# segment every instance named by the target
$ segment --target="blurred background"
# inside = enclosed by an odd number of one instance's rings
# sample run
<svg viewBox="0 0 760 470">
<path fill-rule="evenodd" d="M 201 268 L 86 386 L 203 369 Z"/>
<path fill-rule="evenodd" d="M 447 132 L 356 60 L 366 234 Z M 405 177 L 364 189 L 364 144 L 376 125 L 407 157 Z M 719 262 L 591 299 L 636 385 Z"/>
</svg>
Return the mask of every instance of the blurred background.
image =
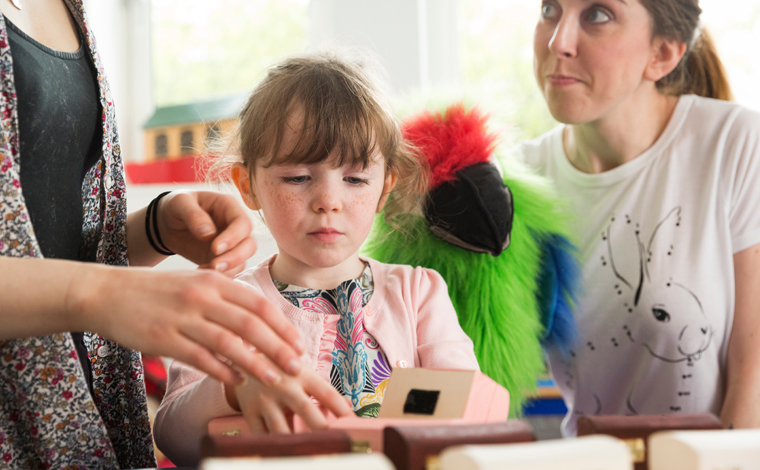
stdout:
<svg viewBox="0 0 760 470">
<path fill-rule="evenodd" d="M 266 68 L 286 55 L 325 45 L 361 45 L 375 52 L 387 71 L 396 103 L 414 103 L 411 97 L 445 92 L 452 100 L 465 96 L 492 114 L 492 121 L 507 131 L 509 141 L 520 138 L 533 138 L 555 126 L 534 83 L 532 68 L 532 34 L 540 9 L 540 0 L 214 0 L 84 0 L 115 99 L 123 151 L 127 167 L 129 204 L 133 210 L 144 205 L 162 190 L 180 187 L 198 187 L 203 179 L 194 164 L 208 142 L 231 128 L 248 91 L 263 77 Z M 738 102 L 760 110 L 760 63 L 756 45 L 760 44 L 760 0 L 701 0 L 703 25 L 712 32 Z M 276 248 L 260 220 L 256 225 L 260 249 L 253 263 L 273 253 Z M 162 268 L 191 267 L 178 258 L 163 262 Z"/>
</svg>

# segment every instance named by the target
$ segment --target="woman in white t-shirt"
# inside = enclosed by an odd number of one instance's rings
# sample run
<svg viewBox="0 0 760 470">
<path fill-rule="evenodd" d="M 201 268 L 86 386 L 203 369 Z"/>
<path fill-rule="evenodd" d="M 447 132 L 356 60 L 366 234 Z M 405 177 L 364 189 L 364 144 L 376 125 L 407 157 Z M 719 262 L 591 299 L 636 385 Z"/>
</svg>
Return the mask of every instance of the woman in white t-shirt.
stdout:
<svg viewBox="0 0 760 470">
<path fill-rule="evenodd" d="M 579 341 L 568 357 L 552 353 L 549 365 L 570 409 L 562 427 L 565 435 L 574 435 L 578 416 L 600 414 L 646 414 L 712 412 L 719 415 L 727 427 L 760 427 L 760 114 L 725 101 L 731 94 L 709 37 L 698 29 L 700 9 L 696 0 L 544 0 L 534 42 L 536 78 L 553 116 L 565 125 L 519 147 L 528 163 L 553 180 L 560 195 L 570 198 L 575 214 L 574 225 L 584 268 L 584 291 L 578 307 Z"/>
</svg>

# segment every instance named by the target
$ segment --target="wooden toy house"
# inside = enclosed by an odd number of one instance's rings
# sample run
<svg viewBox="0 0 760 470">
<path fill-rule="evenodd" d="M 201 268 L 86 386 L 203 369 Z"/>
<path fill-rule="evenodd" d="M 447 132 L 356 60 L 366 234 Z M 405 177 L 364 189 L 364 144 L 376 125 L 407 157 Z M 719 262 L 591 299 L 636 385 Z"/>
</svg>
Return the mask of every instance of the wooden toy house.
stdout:
<svg viewBox="0 0 760 470">
<path fill-rule="evenodd" d="M 157 108 L 154 114 L 143 126 L 145 139 L 144 161 L 139 163 L 126 163 L 128 181 L 135 184 L 156 183 L 181 183 L 203 181 L 204 174 L 196 168 L 197 159 L 206 155 L 209 142 L 229 133 L 237 123 L 238 114 L 248 96 L 240 94 L 223 98 Z"/>
</svg>

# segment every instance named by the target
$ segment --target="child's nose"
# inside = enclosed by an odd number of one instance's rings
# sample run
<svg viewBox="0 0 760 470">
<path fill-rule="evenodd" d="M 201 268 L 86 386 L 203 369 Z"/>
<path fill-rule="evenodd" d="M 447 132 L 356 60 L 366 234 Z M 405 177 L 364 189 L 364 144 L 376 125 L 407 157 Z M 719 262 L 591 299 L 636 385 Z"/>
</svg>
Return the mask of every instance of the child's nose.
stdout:
<svg viewBox="0 0 760 470">
<path fill-rule="evenodd" d="M 335 212 L 340 211 L 342 206 L 339 195 L 335 190 L 328 185 L 323 185 L 318 191 L 313 203 L 313 210 L 316 212 Z"/>
</svg>

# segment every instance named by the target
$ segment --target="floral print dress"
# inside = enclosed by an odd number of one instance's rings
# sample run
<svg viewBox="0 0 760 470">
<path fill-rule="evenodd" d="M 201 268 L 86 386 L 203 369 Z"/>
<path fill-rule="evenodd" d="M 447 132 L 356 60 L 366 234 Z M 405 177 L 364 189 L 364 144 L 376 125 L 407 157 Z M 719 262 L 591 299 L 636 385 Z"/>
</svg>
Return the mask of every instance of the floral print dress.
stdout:
<svg viewBox="0 0 760 470">
<path fill-rule="evenodd" d="M 73 340 L 69 332 L 45 336 L 0 341 L 0 470 L 21 468 L 101 469 L 155 467 L 155 460 L 148 417 L 141 355 L 93 333 L 85 333 L 84 338 L 93 372 L 93 395 L 89 391 Z M 86 38 L 88 51 L 97 70 L 103 134 L 100 160 L 87 174 L 82 185 L 83 217 L 80 259 L 113 265 L 127 266 L 125 183 L 113 102 L 100 59 L 80 0 L 64 0 L 77 26 Z M 20 162 L 16 91 L 12 58 L 4 18 L 0 14 L 0 257 L 39 258 L 41 254 L 26 206 L 19 175 Z"/>
<path fill-rule="evenodd" d="M 296 307 L 316 314 L 335 316 L 335 328 L 326 328 L 325 335 L 333 335 L 332 364 L 330 372 L 330 380 L 335 389 L 350 400 L 354 411 L 359 417 L 377 417 L 390 376 L 391 368 L 386 356 L 373 336 L 365 330 L 363 320 L 364 314 L 363 310 L 375 290 L 370 267 L 367 266 L 360 278 L 346 281 L 334 289 L 326 290 L 309 289 L 273 281 L 281 295 Z"/>
</svg>

